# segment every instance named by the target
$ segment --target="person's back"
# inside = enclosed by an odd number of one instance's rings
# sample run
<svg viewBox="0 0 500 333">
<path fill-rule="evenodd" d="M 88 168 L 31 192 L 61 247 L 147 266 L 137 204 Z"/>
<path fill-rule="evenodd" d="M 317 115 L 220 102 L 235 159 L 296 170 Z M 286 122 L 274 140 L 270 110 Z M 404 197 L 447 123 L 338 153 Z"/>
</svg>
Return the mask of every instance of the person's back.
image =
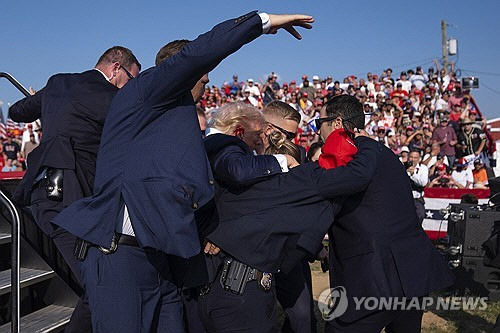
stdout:
<svg viewBox="0 0 500 333">
<path fill-rule="evenodd" d="M 46 86 L 39 91 L 15 103 L 9 110 L 9 115 L 14 121 L 32 122 L 43 118 L 44 131 L 40 144 L 36 147 L 35 135 L 32 131 L 24 147 L 27 158 L 27 171 L 13 196 L 17 203 L 31 206 L 30 209 L 35 221 L 42 231 L 50 237 L 75 276 L 78 282 L 83 283 L 79 264 L 73 253 L 76 237 L 65 229 L 54 225 L 53 221 L 63 209 L 78 199 L 92 195 L 98 148 L 106 115 L 112 100 L 119 88 L 126 84 L 134 76 L 130 72 L 137 75 L 140 69 L 140 64 L 130 50 L 120 46 L 114 46 L 103 53 L 97 62 L 95 68 L 82 73 L 64 74 L 56 74 L 49 79 Z M 66 328 L 67 332 L 91 331 L 90 314 L 87 296 L 83 293 Z"/>
<path fill-rule="evenodd" d="M 391 296 L 404 297 L 418 297 L 427 295 L 430 291 L 442 289 L 452 283 L 451 274 L 421 227 L 415 209 L 409 179 L 402 165 L 396 155 L 386 147 L 381 147 L 382 151 L 371 182 L 366 190 L 352 196 L 345 201 L 329 232 L 330 240 L 336 246 L 332 257 L 332 269 L 330 275 L 332 286 L 345 286 L 348 297 L 387 297 Z M 351 307 L 340 319 L 347 321 L 353 321 L 370 312 L 366 310 L 355 311 Z"/>
<path fill-rule="evenodd" d="M 76 160 L 90 163 L 95 162 L 100 139 L 100 135 L 95 134 L 101 134 L 107 110 L 101 106 L 109 106 L 118 88 L 108 83 L 97 70 L 90 70 L 82 73 L 60 74 L 52 76 L 49 80 L 45 89 L 50 90 L 50 96 L 42 96 L 43 109 L 42 107 L 41 117 L 44 121 L 44 134 L 41 139 L 40 145 L 49 144 L 55 140 L 68 139 L 74 150 Z"/>
</svg>

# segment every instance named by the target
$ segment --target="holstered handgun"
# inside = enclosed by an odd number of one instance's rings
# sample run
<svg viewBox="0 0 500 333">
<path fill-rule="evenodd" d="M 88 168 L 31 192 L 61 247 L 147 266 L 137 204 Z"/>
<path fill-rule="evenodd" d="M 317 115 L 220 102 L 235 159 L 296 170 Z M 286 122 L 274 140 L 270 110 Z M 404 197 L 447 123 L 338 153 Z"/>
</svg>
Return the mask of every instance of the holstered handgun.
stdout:
<svg viewBox="0 0 500 333">
<path fill-rule="evenodd" d="M 46 192 L 48 200 L 59 201 L 63 201 L 63 176 L 64 170 L 62 169 L 48 168 L 44 176 L 41 180 L 41 185 L 45 187 Z"/>
<path fill-rule="evenodd" d="M 257 279 L 257 270 L 252 268 L 245 264 L 237 261 L 231 258 L 227 258 L 224 263 L 221 274 L 220 281 L 221 285 L 224 290 L 230 291 L 234 293 L 239 295 L 243 294 L 247 283 Z"/>
</svg>

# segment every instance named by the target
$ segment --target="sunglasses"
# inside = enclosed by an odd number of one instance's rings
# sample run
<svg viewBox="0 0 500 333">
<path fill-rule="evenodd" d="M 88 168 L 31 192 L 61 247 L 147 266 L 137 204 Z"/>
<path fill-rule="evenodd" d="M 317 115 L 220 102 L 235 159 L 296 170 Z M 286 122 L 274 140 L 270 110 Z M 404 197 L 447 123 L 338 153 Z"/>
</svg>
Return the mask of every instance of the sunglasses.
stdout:
<svg viewBox="0 0 500 333">
<path fill-rule="evenodd" d="M 291 140 L 292 140 L 296 137 L 296 133 L 288 131 L 276 125 L 269 122 L 269 124 L 278 130 L 284 135 L 285 135 L 286 139 Z"/>
<path fill-rule="evenodd" d="M 124 67 L 120 65 L 120 68 L 123 69 L 126 74 L 130 80 L 134 79 L 134 76 Z"/>
<path fill-rule="evenodd" d="M 319 131 L 321 127 L 322 124 L 326 122 L 332 121 L 338 118 L 336 117 L 323 117 L 325 118 L 321 118 L 315 119 L 315 125 L 317 130 Z"/>
<path fill-rule="evenodd" d="M 335 120 L 339 117 L 323 117 L 325 118 L 321 118 L 315 119 L 316 130 L 319 131 L 323 123 Z M 354 124 L 352 121 L 352 119 L 356 118 L 358 116 L 350 116 L 352 117 L 342 118 L 341 118 L 344 123 L 349 122 L 354 125 Z M 370 115 L 377 115 L 374 113 L 365 113 L 364 116 Z"/>
</svg>

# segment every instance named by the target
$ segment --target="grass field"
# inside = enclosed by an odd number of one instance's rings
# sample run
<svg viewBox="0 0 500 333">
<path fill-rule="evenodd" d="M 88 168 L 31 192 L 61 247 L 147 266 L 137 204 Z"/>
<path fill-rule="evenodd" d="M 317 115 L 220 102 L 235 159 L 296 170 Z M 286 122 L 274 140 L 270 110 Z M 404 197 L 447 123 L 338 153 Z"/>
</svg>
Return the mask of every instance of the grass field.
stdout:
<svg viewBox="0 0 500 333">
<path fill-rule="evenodd" d="M 434 310 L 424 312 L 422 332 L 427 333 L 472 333 L 493 332 L 493 328 L 497 317 L 500 313 L 500 302 L 489 302 L 486 310 L 470 310 L 446 311 L 442 310 L 438 311 Z M 329 287 L 328 274 L 321 272 L 318 262 L 311 264 L 311 268 L 313 280 L 313 293 L 316 300 L 320 293 Z M 318 332 L 323 332 L 324 322 L 316 306 L 316 313 Z"/>
</svg>

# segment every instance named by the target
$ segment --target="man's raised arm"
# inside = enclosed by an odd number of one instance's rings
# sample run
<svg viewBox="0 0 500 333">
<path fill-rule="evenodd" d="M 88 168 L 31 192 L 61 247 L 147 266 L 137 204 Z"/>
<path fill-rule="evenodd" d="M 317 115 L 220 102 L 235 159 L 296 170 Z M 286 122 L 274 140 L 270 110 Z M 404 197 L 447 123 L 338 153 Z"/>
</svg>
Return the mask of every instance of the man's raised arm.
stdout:
<svg viewBox="0 0 500 333">
<path fill-rule="evenodd" d="M 201 35 L 193 41 L 184 46 L 180 52 L 170 57 L 162 64 L 153 70 L 152 74 L 139 77 L 138 87 L 143 100 L 160 109 L 175 100 L 181 94 L 191 89 L 202 76 L 212 70 L 225 58 L 264 33 L 276 33 L 278 29 L 283 28 L 297 38 L 302 38 L 294 27 L 299 26 L 309 29 L 314 20 L 311 16 L 301 15 L 268 15 L 254 11 L 235 19 L 228 20 L 215 26 L 211 31 Z"/>
<path fill-rule="evenodd" d="M 318 168 L 314 169 L 312 175 L 313 181 L 316 185 L 319 192 L 327 198 L 332 198 L 338 196 L 350 195 L 366 189 L 375 172 L 381 152 L 381 148 L 379 143 L 367 137 L 361 136 L 355 139 L 356 146 L 358 147 L 358 151 L 353 160 L 345 166 L 338 167 L 334 169 L 327 169 Z"/>
<path fill-rule="evenodd" d="M 18 122 L 33 122 L 41 117 L 41 97 L 45 89 L 43 89 L 30 96 L 23 98 L 25 99 L 20 100 L 13 105 L 9 109 L 9 116 L 13 121 Z"/>
</svg>

